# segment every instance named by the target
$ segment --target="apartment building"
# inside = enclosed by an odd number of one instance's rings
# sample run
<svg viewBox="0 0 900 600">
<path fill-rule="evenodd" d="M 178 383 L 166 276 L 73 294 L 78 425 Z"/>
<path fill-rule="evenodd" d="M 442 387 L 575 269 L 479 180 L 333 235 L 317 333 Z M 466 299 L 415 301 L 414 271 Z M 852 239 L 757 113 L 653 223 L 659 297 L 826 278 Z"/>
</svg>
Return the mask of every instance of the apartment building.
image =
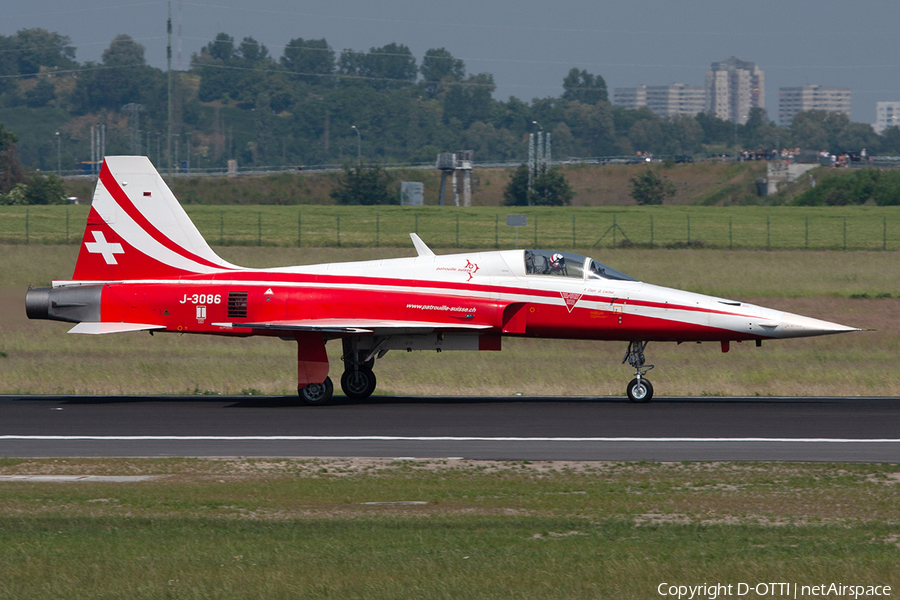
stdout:
<svg viewBox="0 0 900 600">
<path fill-rule="evenodd" d="M 889 127 L 896 126 L 900 126 L 900 101 L 889 101 L 885 102 L 876 102 L 876 122 L 874 126 L 875 131 L 880 135 Z"/>
<path fill-rule="evenodd" d="M 706 99 L 705 112 L 721 119 L 745 125 L 751 108 L 765 108 L 764 72 L 752 62 L 742 60 L 733 56 L 729 59 L 712 63 L 711 70 L 706 72 Z"/>
<path fill-rule="evenodd" d="M 798 87 L 787 87 L 779 88 L 779 124 L 784 127 L 790 126 L 795 115 L 802 111 L 815 110 L 842 113 L 850 117 L 851 107 L 851 92 L 850 88 L 828 87 L 817 85 L 805 85 Z"/>
<path fill-rule="evenodd" d="M 691 86 L 679 83 L 662 86 L 650 86 L 642 85 L 631 88 L 615 88 L 613 96 L 614 105 L 630 109 L 635 109 L 645 106 L 657 115 L 664 117 L 679 115 L 693 116 L 703 111 L 705 106 L 705 89 L 700 86 Z"/>
</svg>

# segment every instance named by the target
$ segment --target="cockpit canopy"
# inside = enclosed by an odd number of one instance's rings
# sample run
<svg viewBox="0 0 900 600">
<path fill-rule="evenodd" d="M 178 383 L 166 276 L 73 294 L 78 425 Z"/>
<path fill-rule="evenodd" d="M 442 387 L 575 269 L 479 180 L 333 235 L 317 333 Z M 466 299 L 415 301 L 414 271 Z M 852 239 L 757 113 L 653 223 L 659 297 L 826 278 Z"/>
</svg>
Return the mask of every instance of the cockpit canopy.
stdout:
<svg viewBox="0 0 900 600">
<path fill-rule="evenodd" d="M 543 275 L 560 276 L 584 279 L 586 273 L 588 279 L 606 279 L 630 281 L 635 281 L 635 279 L 608 267 L 588 257 L 568 252 L 545 250 L 525 250 L 524 255 L 526 275 Z"/>
</svg>

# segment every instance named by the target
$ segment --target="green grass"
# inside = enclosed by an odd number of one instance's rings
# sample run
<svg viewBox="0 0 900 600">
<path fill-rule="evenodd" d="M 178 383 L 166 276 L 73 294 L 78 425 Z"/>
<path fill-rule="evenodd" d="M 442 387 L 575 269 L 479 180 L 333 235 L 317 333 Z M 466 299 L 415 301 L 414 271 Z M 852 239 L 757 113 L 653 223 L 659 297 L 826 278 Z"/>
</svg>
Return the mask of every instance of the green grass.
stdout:
<svg viewBox="0 0 900 600">
<path fill-rule="evenodd" d="M 458 208 L 442 207 L 234 206 L 192 205 L 185 208 L 206 239 L 213 245 L 256 245 L 290 247 L 410 247 L 409 232 L 416 232 L 433 248 L 511 248 L 516 246 L 516 230 L 505 225 L 506 214 L 528 214 L 528 225 L 518 230 L 519 247 L 553 247 L 587 253 L 593 248 L 613 248 L 627 239 L 631 244 L 662 246 L 697 245 L 721 248 L 839 249 L 900 250 L 900 207 L 706 207 L 702 206 L 533 208 L 491 207 Z M 42 244 L 79 243 L 87 216 L 88 206 L 64 206 L 0 207 L 0 242 Z"/>
<path fill-rule="evenodd" d="M 706 582 L 789 581 L 812 585 L 834 581 L 898 586 L 897 465 L 781 465 L 612 463 L 505 463 L 470 461 L 298 460 L 77 460 L 11 461 L 0 465 L 0 474 L 158 474 L 154 482 L 109 484 L 2 483 L 0 495 L 0 596 L 12 598 L 561 598 L 586 597 L 652 598 L 661 582 L 699 586 Z M 419 505 L 367 505 L 365 502 L 424 502 Z"/>
</svg>

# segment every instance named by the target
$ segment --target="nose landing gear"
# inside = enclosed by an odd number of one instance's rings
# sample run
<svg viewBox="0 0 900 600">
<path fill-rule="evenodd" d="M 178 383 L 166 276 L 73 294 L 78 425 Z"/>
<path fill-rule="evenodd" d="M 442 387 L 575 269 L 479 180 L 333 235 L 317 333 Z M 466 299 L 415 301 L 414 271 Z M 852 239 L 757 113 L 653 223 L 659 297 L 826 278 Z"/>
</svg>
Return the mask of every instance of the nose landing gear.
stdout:
<svg viewBox="0 0 900 600">
<path fill-rule="evenodd" d="M 644 350 L 648 342 L 644 341 L 633 341 L 629 343 L 623 362 L 628 362 L 631 366 L 635 368 L 635 377 L 628 385 L 626 389 L 627 396 L 631 402 L 640 403 L 645 403 L 650 401 L 653 395 L 653 388 L 651 383 L 645 379 L 645 374 L 655 367 L 652 365 L 645 366 Z"/>
</svg>

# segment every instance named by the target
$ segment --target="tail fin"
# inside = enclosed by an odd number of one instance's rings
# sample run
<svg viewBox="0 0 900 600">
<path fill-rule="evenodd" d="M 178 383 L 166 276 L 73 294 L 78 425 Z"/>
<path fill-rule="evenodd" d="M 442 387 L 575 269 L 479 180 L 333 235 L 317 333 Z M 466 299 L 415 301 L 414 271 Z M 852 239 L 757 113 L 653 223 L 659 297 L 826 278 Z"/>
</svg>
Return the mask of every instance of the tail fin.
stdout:
<svg viewBox="0 0 900 600">
<path fill-rule="evenodd" d="M 73 278 L 77 280 L 122 280 L 170 278 L 186 275 L 217 272 L 240 268 L 221 259 L 209 246 L 147 157 L 141 156 L 111 156 L 105 158 L 94 194 Z"/>
</svg>

